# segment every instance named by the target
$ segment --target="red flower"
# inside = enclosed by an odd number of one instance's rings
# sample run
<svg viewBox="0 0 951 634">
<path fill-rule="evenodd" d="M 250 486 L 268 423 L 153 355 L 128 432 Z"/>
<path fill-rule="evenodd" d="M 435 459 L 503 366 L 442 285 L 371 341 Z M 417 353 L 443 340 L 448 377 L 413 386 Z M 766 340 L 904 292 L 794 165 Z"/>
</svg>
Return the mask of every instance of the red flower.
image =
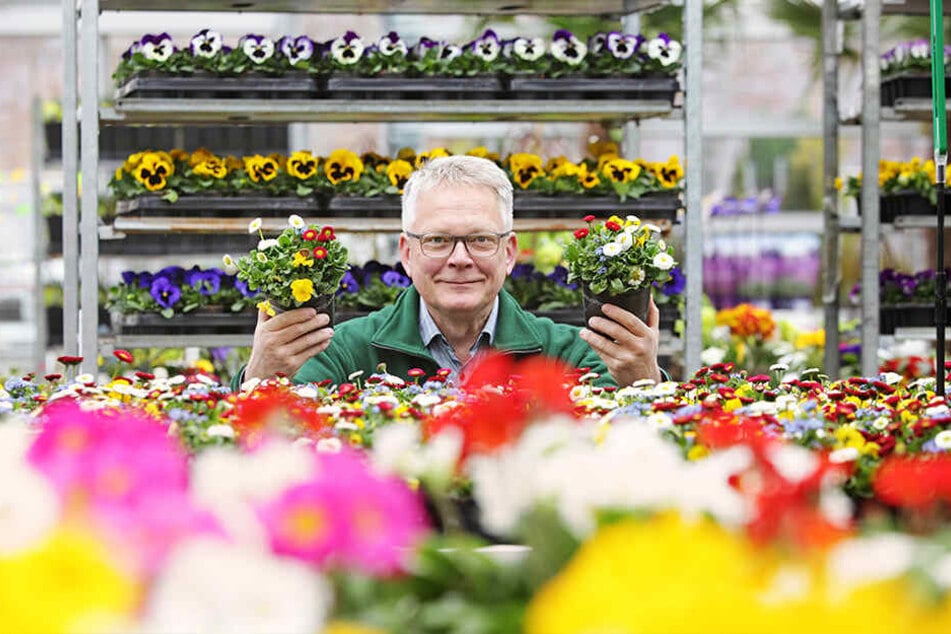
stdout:
<svg viewBox="0 0 951 634">
<path fill-rule="evenodd" d="M 115 349 L 112 354 L 121 362 L 130 364 L 134 362 L 134 358 L 132 354 L 128 350 L 122 349 Z"/>
<path fill-rule="evenodd" d="M 622 229 L 621 225 L 616 222 L 612 221 L 607 221 L 604 226 L 609 230 L 614 232 L 618 232 Z"/>
<path fill-rule="evenodd" d="M 306 241 L 314 241 L 317 239 L 318 235 L 317 231 L 312 228 L 307 228 L 302 234 L 302 239 Z"/>
<path fill-rule="evenodd" d="M 321 242 L 331 241 L 335 239 L 334 229 L 330 226 L 324 226 L 321 230 L 317 240 Z"/>
<path fill-rule="evenodd" d="M 141 380 L 145 381 L 149 381 L 155 379 L 155 375 L 151 373 L 140 371 L 135 372 L 135 376 Z"/>
<path fill-rule="evenodd" d="M 425 375 L 425 371 L 419 368 L 412 368 L 407 371 L 408 376 L 413 378 L 417 378 L 421 377 Z"/>
<path fill-rule="evenodd" d="M 328 253 L 327 248 L 320 246 L 316 246 L 313 251 L 313 257 L 318 260 L 321 260 L 327 257 Z"/>
<path fill-rule="evenodd" d="M 595 220 L 595 216 L 590 214 L 585 216 L 584 216 L 583 220 L 587 223 L 593 222 Z"/>
<path fill-rule="evenodd" d="M 82 356 L 63 355 L 57 358 L 57 361 L 67 366 L 71 366 L 80 364 L 83 360 Z"/>
<path fill-rule="evenodd" d="M 877 497 L 888 505 L 912 508 L 925 508 L 940 500 L 951 501 L 951 456 L 940 455 L 935 457 L 907 456 L 893 456 L 885 459 L 875 476 L 873 488 Z"/>
<path fill-rule="evenodd" d="M 52 374 L 47 374 L 44 376 L 45 380 L 50 381 L 54 381 L 58 380 L 62 378 L 62 374 L 54 373 L 50 373 Z"/>
<path fill-rule="evenodd" d="M 574 237 L 579 240 L 589 235 L 589 228 L 579 228 L 574 233 Z"/>
</svg>

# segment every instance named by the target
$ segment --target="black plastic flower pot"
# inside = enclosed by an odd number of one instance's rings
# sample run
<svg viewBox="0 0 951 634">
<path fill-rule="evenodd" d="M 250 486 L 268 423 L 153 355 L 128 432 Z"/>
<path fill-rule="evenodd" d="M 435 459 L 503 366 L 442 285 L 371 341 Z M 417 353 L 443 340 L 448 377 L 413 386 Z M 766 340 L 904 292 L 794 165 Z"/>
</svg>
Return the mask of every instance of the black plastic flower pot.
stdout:
<svg viewBox="0 0 951 634">
<path fill-rule="evenodd" d="M 133 75 L 116 90 L 116 100 L 166 98 L 207 99 L 310 99 L 320 97 L 320 88 L 316 77 L 305 73 L 293 72 L 277 77 L 254 73 L 233 77 L 223 77 L 200 72 L 190 76 L 175 76 L 145 73 Z"/>
<path fill-rule="evenodd" d="M 119 215 L 159 216 L 179 216 L 217 218 L 248 217 L 285 217 L 290 214 L 309 215 L 316 215 L 322 207 L 320 200 L 316 197 L 245 195 L 234 196 L 182 195 L 174 202 L 170 202 L 157 195 L 145 195 L 133 199 L 117 201 L 115 212 Z"/>
<path fill-rule="evenodd" d="M 502 81 L 494 76 L 454 77 L 424 77 L 384 76 L 366 77 L 342 75 L 328 78 L 326 88 L 329 97 L 336 99 L 399 100 L 448 100 L 471 99 L 498 99 L 504 95 Z"/>
<path fill-rule="evenodd" d="M 270 304 L 277 314 L 287 311 L 300 308 L 314 308 L 318 314 L 327 314 L 330 319 L 329 325 L 332 326 L 336 323 L 335 318 L 335 294 L 325 294 L 323 295 L 315 295 L 309 300 L 298 306 L 290 305 L 291 306 L 283 305 L 275 300 L 271 299 Z"/>
<path fill-rule="evenodd" d="M 880 93 L 881 105 L 885 107 L 899 107 L 910 101 L 920 101 L 925 100 L 930 102 L 932 98 L 931 91 L 931 77 L 929 73 L 907 71 L 882 79 Z M 945 78 L 945 92 L 951 91 L 951 75 Z"/>
<path fill-rule="evenodd" d="M 608 217 L 613 214 L 623 215 L 631 214 L 650 219 L 675 221 L 679 210 L 684 206 L 679 194 L 655 193 L 647 194 L 638 198 L 629 198 L 622 202 L 617 196 L 595 196 L 573 195 L 548 196 L 527 192 L 516 192 L 514 198 L 514 213 L 516 218 L 579 218 L 588 213 L 603 217 Z"/>
<path fill-rule="evenodd" d="M 676 77 L 596 77 L 572 76 L 553 78 L 545 78 L 513 76 L 508 83 L 509 97 L 520 99 L 579 99 L 602 100 L 639 100 L 662 101 L 673 104 L 680 87 Z"/>
<path fill-rule="evenodd" d="M 607 293 L 594 294 L 587 285 L 583 285 L 582 292 L 584 323 L 586 327 L 591 317 L 601 317 L 611 320 L 603 312 L 602 308 L 603 304 L 608 303 L 615 305 L 632 313 L 645 323 L 647 323 L 651 292 L 650 287 L 645 287 L 618 295 L 614 295 Z"/>
<path fill-rule="evenodd" d="M 900 191 L 880 196 L 880 223 L 894 223 L 896 218 L 906 216 L 935 216 L 937 212 L 936 206 L 931 203 L 929 199 L 914 191 Z M 863 213 L 860 196 L 856 199 L 859 216 Z M 949 192 L 945 191 L 946 205 L 949 201 Z"/>
<path fill-rule="evenodd" d="M 224 307 L 202 307 L 190 313 L 176 314 L 167 319 L 156 313 L 141 313 L 123 314 L 113 311 L 109 316 L 115 335 L 154 335 L 165 334 L 188 335 L 213 334 L 252 334 L 256 323 L 256 314 L 253 310 L 238 313 L 224 312 Z"/>
</svg>

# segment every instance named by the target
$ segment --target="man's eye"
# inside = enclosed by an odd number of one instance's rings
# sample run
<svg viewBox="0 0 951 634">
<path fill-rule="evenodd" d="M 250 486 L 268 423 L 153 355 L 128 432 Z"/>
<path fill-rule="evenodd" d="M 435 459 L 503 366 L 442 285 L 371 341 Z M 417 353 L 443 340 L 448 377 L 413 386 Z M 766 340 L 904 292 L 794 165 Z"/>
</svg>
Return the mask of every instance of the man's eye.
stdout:
<svg viewBox="0 0 951 634">
<path fill-rule="evenodd" d="M 490 242 L 492 237 L 484 235 L 476 235 L 469 238 L 470 243 L 480 244 L 484 244 Z"/>
<path fill-rule="evenodd" d="M 445 236 L 429 236 L 426 241 L 433 246 L 437 246 L 445 244 L 449 239 Z"/>
</svg>

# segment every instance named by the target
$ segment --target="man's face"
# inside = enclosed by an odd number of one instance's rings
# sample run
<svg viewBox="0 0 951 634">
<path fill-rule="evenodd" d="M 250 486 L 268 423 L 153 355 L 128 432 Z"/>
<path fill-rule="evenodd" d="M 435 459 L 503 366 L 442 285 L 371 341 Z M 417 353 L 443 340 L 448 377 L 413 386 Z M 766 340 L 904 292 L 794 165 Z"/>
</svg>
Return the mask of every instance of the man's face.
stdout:
<svg viewBox="0 0 951 634">
<path fill-rule="evenodd" d="M 400 250 L 402 263 L 427 306 L 435 313 L 465 320 L 487 315 L 508 274 L 513 268 L 517 251 L 517 241 L 515 235 L 511 233 L 503 237 L 497 254 L 486 257 L 472 256 L 462 241 L 457 242 L 448 256 L 441 258 L 428 257 L 421 252 L 419 240 L 402 234 L 400 238 Z M 494 192 L 486 187 L 440 187 L 420 194 L 417 200 L 417 214 L 409 231 L 416 234 L 441 234 L 460 236 L 478 233 L 500 233 L 504 231 L 498 200 Z"/>
</svg>

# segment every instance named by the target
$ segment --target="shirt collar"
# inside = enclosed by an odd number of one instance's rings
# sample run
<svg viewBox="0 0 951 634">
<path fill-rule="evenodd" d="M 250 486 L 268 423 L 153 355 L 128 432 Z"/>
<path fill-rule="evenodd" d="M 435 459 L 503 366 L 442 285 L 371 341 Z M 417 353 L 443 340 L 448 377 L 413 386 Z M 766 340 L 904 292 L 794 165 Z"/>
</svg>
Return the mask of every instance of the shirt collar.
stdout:
<svg viewBox="0 0 951 634">
<path fill-rule="evenodd" d="M 429 346 L 436 337 L 441 337 L 445 340 L 444 336 L 439 329 L 429 312 L 421 296 L 419 302 L 419 331 L 424 346 Z M 489 346 L 494 344 L 496 327 L 498 319 L 499 305 L 499 297 L 496 296 L 492 309 L 486 322 L 479 336 L 476 340 L 478 342 L 484 338 L 483 335 L 487 335 Z"/>
</svg>

